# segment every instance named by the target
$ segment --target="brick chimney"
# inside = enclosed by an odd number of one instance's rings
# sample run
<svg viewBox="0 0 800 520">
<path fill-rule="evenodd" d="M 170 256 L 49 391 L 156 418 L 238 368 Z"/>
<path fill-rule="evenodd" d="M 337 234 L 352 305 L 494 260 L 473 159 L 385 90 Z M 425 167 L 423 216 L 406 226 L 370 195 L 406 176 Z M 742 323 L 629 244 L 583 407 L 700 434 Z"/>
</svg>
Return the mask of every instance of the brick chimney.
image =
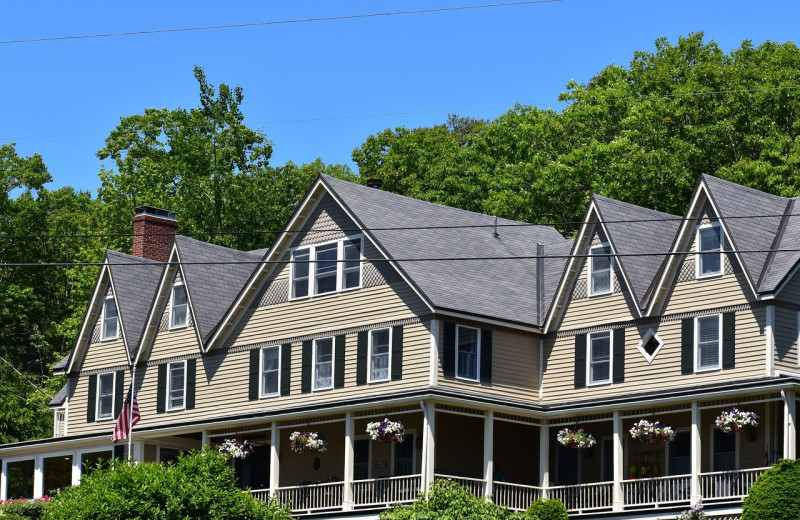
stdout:
<svg viewBox="0 0 800 520">
<path fill-rule="evenodd" d="M 133 221 L 133 255 L 163 262 L 167 260 L 173 243 L 174 236 L 177 232 L 179 224 L 176 213 L 168 210 L 147 206 L 140 206 L 135 208 L 135 215 Z"/>
</svg>

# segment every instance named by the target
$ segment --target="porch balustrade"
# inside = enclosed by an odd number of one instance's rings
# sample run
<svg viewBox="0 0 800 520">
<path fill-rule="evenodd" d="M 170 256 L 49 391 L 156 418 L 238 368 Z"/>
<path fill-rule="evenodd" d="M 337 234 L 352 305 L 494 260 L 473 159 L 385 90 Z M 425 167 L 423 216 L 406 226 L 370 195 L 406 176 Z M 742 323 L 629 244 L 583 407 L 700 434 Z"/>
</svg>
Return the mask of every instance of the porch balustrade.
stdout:
<svg viewBox="0 0 800 520">
<path fill-rule="evenodd" d="M 484 496 L 486 487 L 486 481 L 482 479 L 478 479 L 465 477 L 456 476 L 441 474 L 435 474 L 435 479 L 448 479 L 453 481 L 468 489 L 473 494 L 479 497 Z"/>
<path fill-rule="evenodd" d="M 575 485 L 559 486 L 548 487 L 549 498 L 560 500 L 569 511 L 578 513 L 587 511 L 611 509 L 613 505 L 613 482 L 600 482 Z"/>
<path fill-rule="evenodd" d="M 405 503 L 414 501 L 421 488 L 421 474 L 406 476 L 359 480 L 353 482 L 353 500 L 355 506 L 389 506 L 396 503 Z"/>
<path fill-rule="evenodd" d="M 637 506 L 641 505 L 656 506 L 690 501 L 691 493 L 691 475 L 656 477 L 622 481 L 623 498 L 625 506 Z"/>
<path fill-rule="evenodd" d="M 525 511 L 530 505 L 530 504 L 543 496 L 543 490 L 541 487 L 516 484 L 504 482 L 494 482 L 493 502 L 503 505 L 514 511 Z"/>
<path fill-rule="evenodd" d="M 708 473 L 704 473 L 700 475 L 700 480 L 701 492 L 705 501 L 720 499 L 738 499 L 746 497 L 750 488 L 755 482 L 757 478 L 769 468 L 755 468 L 742 470 Z"/>
<path fill-rule="evenodd" d="M 343 507 L 344 482 L 333 482 L 331 483 L 323 483 L 295 486 L 281 487 L 277 489 L 275 495 L 278 502 L 289 505 L 292 511 L 297 513 L 339 509 Z"/>
</svg>

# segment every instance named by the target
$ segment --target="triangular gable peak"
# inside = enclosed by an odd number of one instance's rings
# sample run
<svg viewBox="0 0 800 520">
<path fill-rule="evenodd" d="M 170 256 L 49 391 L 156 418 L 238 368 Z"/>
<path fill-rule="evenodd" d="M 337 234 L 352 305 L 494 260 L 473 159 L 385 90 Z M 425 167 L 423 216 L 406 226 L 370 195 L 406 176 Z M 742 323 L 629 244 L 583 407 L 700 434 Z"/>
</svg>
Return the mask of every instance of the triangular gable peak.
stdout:
<svg viewBox="0 0 800 520">
<path fill-rule="evenodd" d="M 547 318 L 544 329 L 544 334 L 554 329 L 558 326 L 574 296 L 582 297 L 588 295 L 588 288 L 585 281 L 580 280 L 581 274 L 587 262 L 591 247 L 607 244 L 610 249 L 613 260 L 613 267 L 614 275 L 611 282 L 617 286 L 612 288 L 612 293 L 617 292 L 627 293 L 628 307 L 635 309 L 638 317 L 642 315 L 641 310 L 636 303 L 635 298 L 630 291 L 630 284 L 622 262 L 613 239 L 602 219 L 597 202 L 593 197 L 588 206 L 581 228 L 575 241 Z"/>
<path fill-rule="evenodd" d="M 167 261 L 167 266 L 163 273 L 147 319 L 142 339 L 136 353 L 135 360 L 136 365 L 149 359 L 155 341 L 159 333 L 170 330 L 170 304 L 174 285 L 178 282 L 185 284 L 187 296 L 187 327 L 194 330 L 198 344 L 202 347 L 200 333 L 196 325 L 195 313 L 193 309 L 190 289 L 185 277 L 177 244 L 174 242 Z"/>
<path fill-rule="evenodd" d="M 258 266 L 220 322 L 205 347 L 206 351 L 221 346 L 228 337 L 246 309 L 270 298 L 285 298 L 288 294 L 288 287 L 274 294 L 264 290 L 266 284 L 277 271 L 285 266 L 292 248 L 311 235 L 306 229 L 306 224 L 319 214 L 319 205 L 324 200 L 331 200 L 335 205 L 337 215 L 329 215 L 330 229 L 315 230 L 313 234 L 315 243 L 321 241 L 323 237 L 334 239 L 352 235 L 362 235 L 378 252 L 381 258 L 392 259 L 370 232 L 337 196 L 335 192 L 319 177 L 300 203 L 281 234 L 263 256 Z M 398 277 L 404 280 L 432 312 L 433 307 L 429 300 L 395 262 L 386 262 L 380 270 L 379 276 L 386 278 Z M 336 223 L 337 219 L 344 220 L 350 223 L 344 233 Z"/>
<path fill-rule="evenodd" d="M 85 356 L 91 344 L 100 344 L 100 328 L 104 302 L 106 298 L 113 297 L 118 309 L 119 307 L 109 267 L 108 254 L 106 252 L 100 272 L 96 281 L 93 293 L 86 310 L 79 332 L 72 349 L 66 371 L 67 374 L 71 374 L 82 366 Z M 120 315 L 118 330 L 122 340 L 122 347 L 128 365 L 131 361 L 125 336 L 124 323 Z"/>
<path fill-rule="evenodd" d="M 722 231 L 723 247 L 727 253 L 723 256 L 725 272 L 741 269 L 745 266 L 737 242 L 731 232 L 725 215 L 721 213 L 709 189 L 706 176 L 702 176 L 697 186 L 686 214 L 674 241 L 659 280 L 654 284 L 646 314 L 648 316 L 658 315 L 662 311 L 671 288 L 682 277 L 694 277 L 693 263 L 687 260 L 695 255 L 690 250 L 695 240 L 698 227 L 713 223 L 719 225 Z M 745 273 L 744 277 L 753 297 L 759 297 L 748 269 L 743 269 Z"/>
</svg>

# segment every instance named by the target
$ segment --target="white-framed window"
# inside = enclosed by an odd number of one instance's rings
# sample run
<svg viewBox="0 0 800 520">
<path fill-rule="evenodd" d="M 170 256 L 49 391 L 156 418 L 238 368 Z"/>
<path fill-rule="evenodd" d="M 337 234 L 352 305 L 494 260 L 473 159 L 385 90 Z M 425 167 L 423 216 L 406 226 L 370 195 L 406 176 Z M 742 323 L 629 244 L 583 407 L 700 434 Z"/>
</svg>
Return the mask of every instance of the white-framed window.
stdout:
<svg viewBox="0 0 800 520">
<path fill-rule="evenodd" d="M 170 329 L 182 328 L 187 326 L 188 322 L 188 298 L 185 285 L 181 282 L 178 282 L 173 285 L 170 303 Z"/>
<path fill-rule="evenodd" d="M 651 364 L 662 348 L 664 343 L 651 327 L 645 334 L 637 347 L 638 350 L 649 364 Z"/>
<path fill-rule="evenodd" d="M 117 307 L 115 300 L 113 296 L 109 296 L 104 299 L 102 316 L 101 341 L 118 339 L 118 331 L 119 319 Z"/>
<path fill-rule="evenodd" d="M 723 273 L 723 259 L 722 255 L 723 243 L 721 228 L 719 223 L 714 223 L 706 224 L 698 227 L 696 239 L 698 253 L 696 262 L 697 268 L 697 278 L 719 275 Z"/>
<path fill-rule="evenodd" d="M 279 395 L 280 373 L 280 346 L 269 346 L 261 348 L 260 365 L 260 372 L 261 376 L 260 389 L 260 397 L 273 397 Z"/>
<path fill-rule="evenodd" d="M 313 390 L 324 390 L 333 388 L 334 362 L 334 340 L 332 337 L 315 340 L 313 347 Z"/>
<path fill-rule="evenodd" d="M 369 362 L 368 383 L 389 381 L 391 372 L 391 357 L 390 353 L 391 347 L 391 328 L 376 329 L 369 332 Z"/>
<path fill-rule="evenodd" d="M 179 410 L 184 409 L 185 405 L 186 383 L 186 361 L 173 362 L 168 364 L 167 399 L 167 410 Z"/>
<path fill-rule="evenodd" d="M 587 357 L 589 378 L 589 385 L 606 384 L 611 383 L 612 365 L 612 336 L 611 331 L 603 331 L 588 334 L 588 353 Z"/>
<path fill-rule="evenodd" d="M 359 235 L 344 238 L 335 241 L 298 248 L 292 251 L 292 262 L 290 272 L 290 299 L 297 299 L 352 289 L 361 287 L 362 280 L 361 272 L 363 237 Z"/>
<path fill-rule="evenodd" d="M 480 330 L 475 328 L 459 325 L 456 327 L 456 378 L 477 381 L 480 379 Z"/>
<path fill-rule="evenodd" d="M 608 294 L 612 292 L 612 263 L 611 250 L 608 244 L 603 244 L 590 248 L 589 296 Z"/>
<path fill-rule="evenodd" d="M 115 372 L 99 374 L 97 381 L 97 397 L 96 420 L 113 419 L 114 402 Z"/>
<path fill-rule="evenodd" d="M 722 345 L 722 314 L 703 316 L 695 318 L 695 371 L 717 370 L 721 368 Z"/>
</svg>

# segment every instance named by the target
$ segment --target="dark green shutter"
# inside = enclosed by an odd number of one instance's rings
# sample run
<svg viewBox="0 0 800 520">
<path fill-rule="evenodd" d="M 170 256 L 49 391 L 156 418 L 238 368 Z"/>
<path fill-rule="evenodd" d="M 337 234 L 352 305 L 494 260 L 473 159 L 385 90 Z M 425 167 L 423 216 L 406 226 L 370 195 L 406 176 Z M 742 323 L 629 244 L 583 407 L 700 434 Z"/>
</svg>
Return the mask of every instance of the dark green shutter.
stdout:
<svg viewBox="0 0 800 520">
<path fill-rule="evenodd" d="M 165 413 L 166 395 L 167 364 L 160 364 L 157 368 L 158 372 L 157 387 L 157 398 L 156 409 L 157 413 Z"/>
<path fill-rule="evenodd" d="M 285 396 L 290 395 L 291 379 L 291 344 L 283 344 L 281 347 L 281 384 L 280 395 Z"/>
<path fill-rule="evenodd" d="M 681 339 L 681 374 L 692 374 L 694 371 L 694 318 L 686 318 L 682 320 L 681 328 L 682 332 Z"/>
<path fill-rule="evenodd" d="M 346 339 L 346 335 L 339 335 L 335 337 L 335 343 L 334 348 L 335 352 L 334 359 L 334 388 L 343 388 L 345 381 L 345 361 Z"/>
<path fill-rule="evenodd" d="M 722 360 L 722 368 L 725 369 L 735 368 L 735 313 L 731 312 L 723 314 L 722 333 L 723 337 Z"/>
<path fill-rule="evenodd" d="M 196 359 L 188 359 L 186 365 L 186 390 L 185 407 L 188 411 L 195 408 L 196 373 Z"/>
<path fill-rule="evenodd" d="M 97 375 L 90 375 L 88 379 L 88 391 L 87 414 L 87 422 L 94 422 L 96 417 L 96 401 L 97 397 L 96 393 L 97 387 Z"/>
<path fill-rule="evenodd" d="M 307 393 L 311 392 L 311 388 L 313 345 L 312 341 L 309 340 L 302 343 L 302 355 L 301 378 L 301 393 Z"/>
<path fill-rule="evenodd" d="M 575 351 L 574 356 L 575 360 L 574 373 L 574 388 L 584 388 L 586 385 L 586 352 L 587 338 L 585 334 L 580 334 L 575 336 Z"/>
<path fill-rule="evenodd" d="M 358 332 L 357 343 L 357 364 L 356 385 L 367 385 L 368 355 L 368 351 L 369 331 Z"/>
<path fill-rule="evenodd" d="M 125 371 L 117 371 L 115 376 L 114 403 L 114 413 L 113 417 L 117 418 L 122 410 L 123 402 L 125 398 Z"/>
<path fill-rule="evenodd" d="M 625 329 L 623 328 L 613 330 L 613 383 L 620 383 L 624 382 L 625 354 Z"/>
<path fill-rule="evenodd" d="M 118 459 L 124 459 L 125 457 L 125 444 L 119 444 L 114 446 L 113 453 L 113 458 Z"/>
<path fill-rule="evenodd" d="M 260 356 L 261 349 L 256 348 L 249 351 L 249 390 L 248 397 L 250 401 L 259 399 L 259 378 Z"/>
<path fill-rule="evenodd" d="M 391 339 L 391 380 L 398 380 L 402 379 L 403 367 L 403 325 L 398 325 L 393 327 L 392 326 Z"/>
<path fill-rule="evenodd" d="M 442 366 L 444 377 L 455 377 L 455 367 L 456 349 L 455 345 L 456 325 L 451 322 L 443 322 L 443 351 Z"/>
<path fill-rule="evenodd" d="M 492 330 L 488 329 L 482 329 L 480 339 L 480 382 L 486 384 L 491 384 L 492 378 Z"/>
</svg>

